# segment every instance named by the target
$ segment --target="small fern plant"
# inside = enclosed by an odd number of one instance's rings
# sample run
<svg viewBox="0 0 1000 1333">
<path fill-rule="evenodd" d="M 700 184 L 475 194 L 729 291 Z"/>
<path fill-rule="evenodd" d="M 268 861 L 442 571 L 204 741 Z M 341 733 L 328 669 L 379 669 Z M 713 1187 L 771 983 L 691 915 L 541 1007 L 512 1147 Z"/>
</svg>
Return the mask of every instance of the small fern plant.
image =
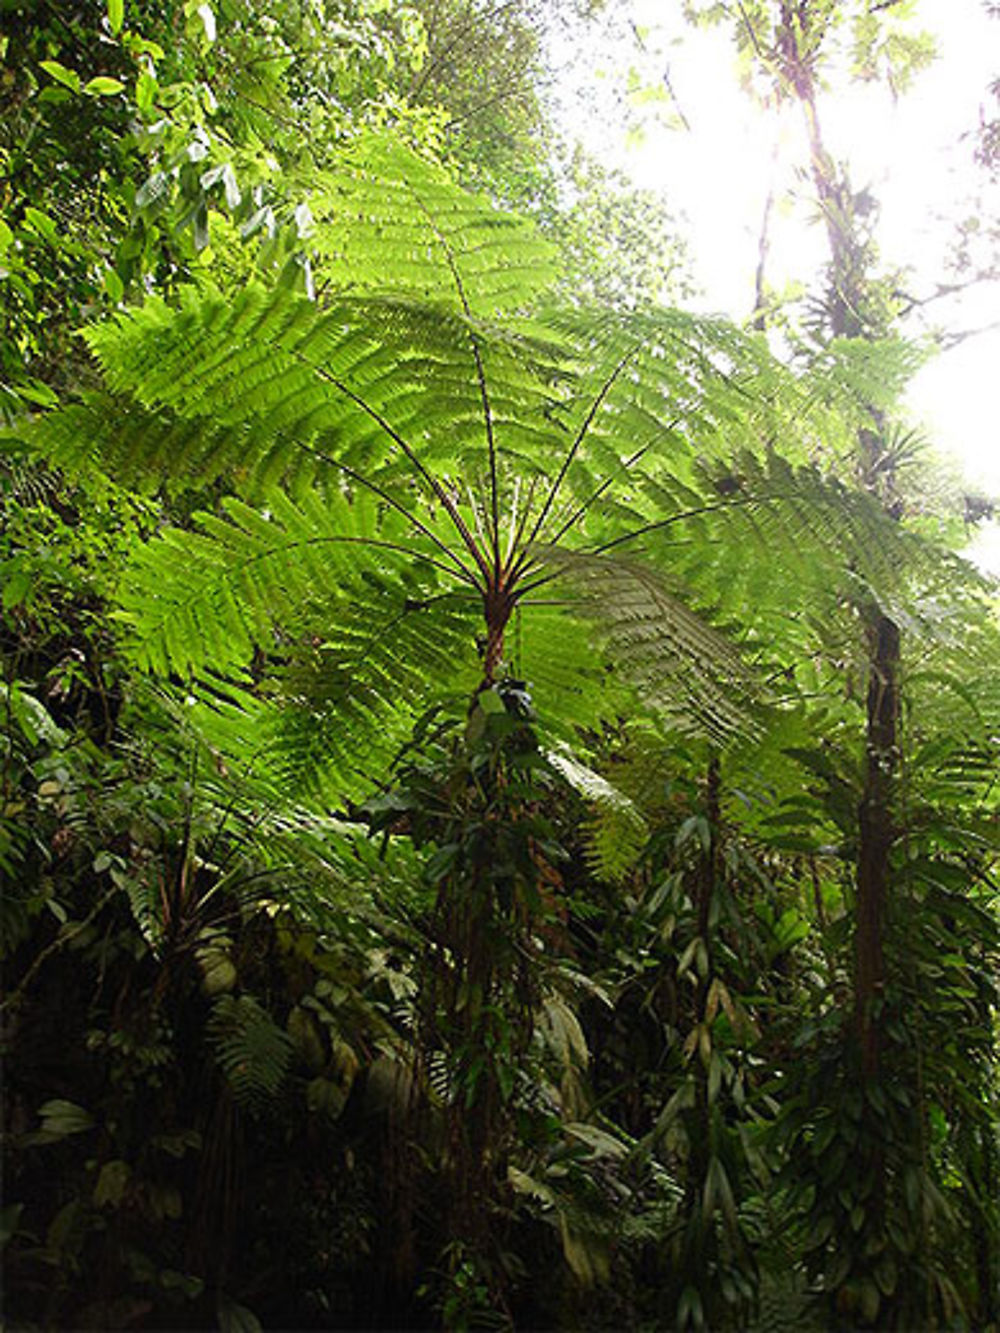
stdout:
<svg viewBox="0 0 1000 1333">
<path fill-rule="evenodd" d="M 104 383 L 38 424 L 36 445 L 63 469 L 107 471 L 141 489 L 221 488 L 223 500 L 137 549 L 118 599 L 134 660 L 163 677 L 181 678 L 216 747 L 248 757 L 343 801 L 367 789 L 429 704 L 461 698 L 509 673 L 527 678 L 544 716 L 570 726 L 645 703 L 719 744 L 750 724 L 789 604 L 843 569 L 872 587 L 893 586 L 907 562 L 903 536 L 870 499 L 831 480 L 822 469 L 845 431 L 840 419 L 771 358 L 762 342 L 723 322 L 660 309 L 626 314 L 548 306 L 553 254 L 528 224 L 457 188 L 445 172 L 387 140 L 361 140 L 312 191 L 318 299 L 255 283 L 236 293 L 189 288 L 174 306 L 157 298 L 85 333 Z"/>
</svg>

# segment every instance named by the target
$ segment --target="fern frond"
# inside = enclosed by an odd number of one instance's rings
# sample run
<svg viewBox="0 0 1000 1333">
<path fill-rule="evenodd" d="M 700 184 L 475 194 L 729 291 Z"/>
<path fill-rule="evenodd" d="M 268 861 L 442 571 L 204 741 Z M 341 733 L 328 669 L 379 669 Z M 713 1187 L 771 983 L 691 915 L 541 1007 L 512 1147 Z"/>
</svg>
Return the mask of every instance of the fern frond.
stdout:
<svg viewBox="0 0 1000 1333">
<path fill-rule="evenodd" d="M 588 861 L 597 877 L 614 883 L 620 882 L 638 860 L 649 837 L 649 829 L 645 820 L 632 800 L 600 774 L 585 765 L 567 750 L 556 750 L 549 753 L 549 760 L 575 790 L 591 805 L 592 815 L 585 828 L 585 850 Z"/>
<path fill-rule="evenodd" d="M 431 163 L 389 138 L 371 135 L 361 139 L 344 154 L 336 172 L 320 180 L 309 201 L 318 227 L 310 242 L 318 253 L 320 280 L 337 289 L 389 291 L 489 316 L 523 307 L 556 279 L 556 248 L 541 237 L 533 223 L 511 214 L 498 212 L 488 201 L 459 187 L 440 163 Z"/>
<path fill-rule="evenodd" d="M 562 440 L 546 429 L 552 394 L 551 348 L 465 316 L 385 298 L 344 299 L 323 311 L 307 300 L 249 285 L 230 303 L 217 293 L 186 292 L 177 311 L 153 299 L 140 310 L 88 333 L 111 390 L 45 421 L 36 429 L 36 442 L 61 467 L 78 468 L 96 463 L 128 475 L 173 473 L 200 485 L 222 477 L 252 500 L 283 484 L 300 497 L 318 476 L 332 476 L 370 490 L 418 524 L 413 483 L 449 520 L 476 561 L 448 476 L 487 482 L 493 508 L 499 504 L 496 487 L 510 488 L 513 468 L 532 458 L 535 471 L 554 466 Z M 539 453 L 548 438 L 549 457 Z"/>
<path fill-rule="evenodd" d="M 257 686 L 241 675 L 223 679 L 207 672 L 188 682 L 174 709 L 187 732 L 206 748 L 231 779 L 249 783 L 258 794 L 287 808 L 290 799 L 308 799 L 322 809 L 343 809 L 377 787 L 393 757 L 411 733 L 414 722 L 430 703 L 448 703 L 460 710 L 482 674 L 475 649 L 473 609 L 447 599 L 407 611 L 405 591 L 389 587 L 381 598 L 370 595 L 356 604 L 342 603 L 336 618 L 320 609 L 316 615 L 316 633 L 289 647 L 284 660 L 272 663 L 269 675 Z"/>
<path fill-rule="evenodd" d="M 349 497 L 339 490 L 310 491 L 297 504 L 277 490 L 264 511 L 231 497 L 222 501 L 220 514 L 196 513 L 193 530 L 169 529 L 136 553 L 120 596 L 123 620 L 134 630 L 133 651 L 141 666 L 161 673 L 200 671 L 208 665 L 222 673 L 245 666 L 254 648 L 287 653 L 306 630 L 323 633 L 317 610 L 337 620 L 338 610 L 362 600 L 373 579 L 393 578 L 399 588 L 399 604 L 436 593 L 440 574 L 449 572 L 429 541 L 413 537 L 390 515 L 379 514 L 367 494 Z M 398 584 L 405 569 L 406 586 Z"/>
<path fill-rule="evenodd" d="M 259 1107 L 278 1092 L 284 1080 L 291 1059 L 292 1045 L 287 1034 L 253 998 L 247 995 L 222 995 L 215 1000 L 208 1024 L 208 1035 L 216 1058 L 232 1089 L 237 1101 L 251 1108 Z"/>
<path fill-rule="evenodd" d="M 324 638 L 277 673 L 275 691 L 280 704 L 274 734 L 275 760 L 291 781 L 314 790 L 321 784 L 337 783 L 342 797 L 356 797 L 376 784 L 410 733 L 417 718 L 431 703 L 448 701 L 460 709 L 482 675 L 474 639 L 480 611 L 463 599 L 445 597 L 426 604 L 408 602 L 391 583 L 370 587 L 365 598 L 326 617 Z"/>
<path fill-rule="evenodd" d="M 621 675 L 640 689 L 645 700 L 656 710 L 670 717 L 677 726 L 701 733 L 722 744 L 741 730 L 753 729 L 753 707 L 759 690 L 733 642 L 687 605 L 655 571 L 617 556 L 545 551 L 546 566 L 572 586 L 578 612 L 590 619 L 608 660 Z"/>
</svg>

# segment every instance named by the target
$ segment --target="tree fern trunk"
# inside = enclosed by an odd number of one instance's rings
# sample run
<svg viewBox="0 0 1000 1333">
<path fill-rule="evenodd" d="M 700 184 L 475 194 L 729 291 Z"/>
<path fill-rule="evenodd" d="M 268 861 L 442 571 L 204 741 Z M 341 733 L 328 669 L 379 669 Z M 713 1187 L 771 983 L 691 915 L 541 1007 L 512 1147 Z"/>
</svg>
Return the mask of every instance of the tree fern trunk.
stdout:
<svg viewBox="0 0 1000 1333">
<path fill-rule="evenodd" d="M 490 624 L 488 628 L 484 658 L 484 684 L 490 687 L 494 682 L 503 656 L 504 636 L 505 625 L 501 624 Z"/>
<path fill-rule="evenodd" d="M 491 687 L 495 681 L 503 656 L 505 630 L 514 606 L 514 600 L 507 588 L 501 585 L 488 588 L 483 597 L 486 628 L 485 645 L 483 655 L 484 687 Z"/>
</svg>

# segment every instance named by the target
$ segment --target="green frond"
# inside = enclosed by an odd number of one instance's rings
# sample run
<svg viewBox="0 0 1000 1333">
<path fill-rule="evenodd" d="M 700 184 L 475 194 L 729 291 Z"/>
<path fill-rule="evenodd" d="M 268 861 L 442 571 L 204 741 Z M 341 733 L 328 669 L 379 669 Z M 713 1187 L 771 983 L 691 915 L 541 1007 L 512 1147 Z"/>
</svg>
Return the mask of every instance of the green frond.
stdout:
<svg viewBox="0 0 1000 1333">
<path fill-rule="evenodd" d="M 576 738 L 576 728 L 594 728 L 602 720 L 628 709 L 632 703 L 630 692 L 608 673 L 594 638 L 592 625 L 578 615 L 574 617 L 572 604 L 568 600 L 538 604 L 527 601 L 519 607 L 506 635 L 505 657 L 514 674 L 525 680 L 535 706 L 550 733 L 572 743 Z"/>
<path fill-rule="evenodd" d="M 265 1010 L 249 995 L 222 995 L 215 1000 L 207 1028 L 210 1043 L 218 1063 L 229 1083 L 238 1102 L 251 1108 L 258 1107 L 276 1094 L 282 1085 L 290 1062 L 292 1047 L 290 1039 Z"/>
<path fill-rule="evenodd" d="M 520 461 L 534 457 L 536 470 L 552 466 L 562 442 L 548 427 L 554 371 L 551 348 L 459 314 L 389 298 L 345 298 L 323 308 L 299 296 L 250 284 L 231 302 L 218 293 L 186 290 L 177 310 L 156 299 L 86 334 L 111 389 L 39 424 L 35 442 L 58 465 L 74 469 L 96 464 L 134 481 L 147 474 L 155 480 L 167 474 L 201 485 L 223 477 L 250 498 L 264 496 L 281 483 L 301 495 L 318 475 L 327 474 L 409 489 L 416 471 L 428 495 L 435 494 L 430 472 L 483 478 L 488 470 L 487 438 L 475 356 L 488 377 L 491 424 L 500 449 Z M 547 438 L 551 439 L 549 459 L 537 457 Z"/>
<path fill-rule="evenodd" d="M 592 814 L 585 827 L 585 854 L 592 869 L 599 878 L 618 883 L 637 862 L 649 837 L 649 827 L 634 802 L 608 780 L 585 765 L 567 750 L 557 750 L 549 753 L 549 760 L 568 782 L 591 806 Z"/>
<path fill-rule="evenodd" d="M 703 748 L 697 741 L 683 747 L 676 735 L 667 736 L 647 719 L 629 722 L 620 744 L 614 749 L 614 787 L 629 799 L 650 826 L 662 826 L 670 817 L 676 782 L 681 775 L 697 767 L 699 773 L 704 767 Z"/>
<path fill-rule="evenodd" d="M 398 603 L 435 593 L 439 582 L 432 555 L 422 563 L 420 539 L 413 541 L 392 514 L 381 516 L 365 491 L 352 497 L 333 489 L 309 492 L 297 503 L 275 490 L 266 509 L 257 509 L 231 496 L 222 501 L 219 514 L 196 513 L 192 530 L 170 529 L 137 551 L 120 594 L 121 617 L 130 627 L 132 652 L 142 667 L 164 674 L 197 672 L 208 666 L 223 673 L 246 666 L 254 649 L 289 654 L 304 634 L 322 634 L 326 617 L 337 623 L 363 602 L 374 580 L 407 578 L 399 588 Z"/>
<path fill-rule="evenodd" d="M 738 625 L 746 660 L 757 660 L 765 675 L 788 671 L 790 663 L 815 653 L 821 645 L 842 658 L 856 640 L 857 607 L 873 603 L 902 616 L 917 586 L 937 587 L 947 568 L 937 551 L 890 518 L 872 496 L 848 488 L 813 464 L 794 465 L 770 449 L 759 455 L 745 450 L 722 468 L 706 459 L 698 460 L 689 481 L 664 480 L 646 489 L 660 516 L 646 523 L 624 525 L 624 533 L 595 548 L 629 556 L 667 574 L 672 586 L 689 589 L 702 605 L 711 607 L 716 626 Z M 774 657 L 778 643 L 784 657 Z"/>
<path fill-rule="evenodd" d="M 907 385 L 928 358 L 928 352 L 900 338 L 889 337 L 881 339 L 831 339 L 809 363 L 809 381 L 815 394 L 821 393 L 842 412 L 861 415 L 862 424 L 871 425 L 870 408 L 889 410 L 898 402 Z"/>
<path fill-rule="evenodd" d="M 522 308 L 556 279 L 556 248 L 540 236 L 533 223 L 495 209 L 489 201 L 460 188 L 441 164 L 428 162 L 389 137 L 368 135 L 347 149 L 335 173 L 321 179 L 309 199 L 316 226 L 311 244 L 319 254 L 319 279 L 337 289 L 389 291 L 486 316 Z"/>
<path fill-rule="evenodd" d="M 211 423 L 146 409 L 129 396 L 96 391 L 85 393 L 79 402 L 37 419 L 30 439 L 52 464 L 71 475 L 90 472 L 112 474 L 121 484 L 149 493 L 168 481 L 172 488 L 212 482 L 229 471 L 240 451 L 230 432 L 211 427 Z"/>
<path fill-rule="evenodd" d="M 606 659 L 622 677 L 639 689 L 648 706 L 669 717 L 681 729 L 701 733 L 721 744 L 740 731 L 754 728 L 753 711 L 759 689 L 733 641 L 714 628 L 704 617 L 690 608 L 656 571 L 621 557 L 557 551 L 543 552 L 547 567 L 572 589 L 578 612 L 591 621 L 596 641 L 600 643 Z"/>
<path fill-rule="evenodd" d="M 279 659 L 264 662 L 262 679 L 256 684 L 235 673 L 228 679 L 204 672 L 187 684 L 184 700 L 174 706 L 187 733 L 205 747 L 226 772 L 286 805 L 290 798 L 308 798 L 322 808 L 343 808 L 372 791 L 407 738 L 418 716 L 434 702 L 450 702 L 460 711 L 482 673 L 475 647 L 475 611 L 461 600 L 447 599 L 408 608 L 404 589 L 388 584 L 380 591 L 370 587 L 363 599 L 316 611 L 316 635 L 306 635 Z"/>
<path fill-rule="evenodd" d="M 435 702 L 449 702 L 460 712 L 482 674 L 474 634 L 482 612 L 463 598 L 445 597 L 430 604 L 408 603 L 397 585 L 373 583 L 363 601 L 341 606 L 325 619 L 325 636 L 276 673 L 274 748 L 275 761 L 297 788 L 337 790 L 341 799 L 357 799 L 375 786 L 409 735 L 418 717 Z"/>
</svg>

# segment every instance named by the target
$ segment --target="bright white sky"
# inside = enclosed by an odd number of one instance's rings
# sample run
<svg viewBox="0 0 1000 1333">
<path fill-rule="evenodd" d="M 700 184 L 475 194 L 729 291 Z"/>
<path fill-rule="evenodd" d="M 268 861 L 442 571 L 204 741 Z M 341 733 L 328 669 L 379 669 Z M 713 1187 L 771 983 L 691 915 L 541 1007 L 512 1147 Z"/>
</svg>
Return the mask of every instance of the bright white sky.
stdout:
<svg viewBox="0 0 1000 1333">
<path fill-rule="evenodd" d="M 613 114 L 622 83 L 622 63 L 636 58 L 623 47 L 578 55 L 571 81 L 581 89 L 592 78 L 591 125 L 580 123 L 581 101 L 567 99 L 571 127 L 599 157 L 627 172 L 638 184 L 662 192 L 672 212 L 685 216 L 703 306 L 743 320 L 750 312 L 761 222 L 770 184 L 776 185 L 767 278 L 773 290 L 793 281 L 810 283 L 826 256 L 824 232 L 816 223 L 810 190 L 796 173 L 807 161 L 799 118 L 791 107 L 782 125 L 757 110 L 739 87 L 733 48 L 724 29 L 694 31 L 683 21 L 679 0 L 631 0 L 630 11 L 646 34 L 642 68 L 645 78 L 657 83 L 667 69 L 675 103 L 648 117 L 642 143 L 626 142 L 625 113 Z M 985 186 L 984 173 L 975 167 L 970 135 L 988 101 L 988 85 L 1000 72 L 1000 21 L 989 19 L 980 0 L 919 0 L 919 23 L 937 37 L 939 57 L 895 103 L 884 85 L 839 85 L 824 94 L 819 111 L 828 150 L 849 163 L 855 189 L 868 184 L 882 207 L 877 234 L 884 262 L 912 268 L 909 290 L 923 297 L 949 278 L 943 264 L 958 221 L 970 212 L 970 199 Z M 908 398 L 911 411 L 941 452 L 957 458 L 972 487 L 1000 497 L 1000 414 L 996 406 L 1000 335 L 999 327 L 938 355 L 915 379 Z M 1000 286 L 983 284 L 965 295 L 931 303 L 922 326 L 910 320 L 911 337 L 932 326 L 954 332 L 1000 323 Z M 1000 573 L 1000 527 L 993 525 L 977 542 L 977 557 Z M 690 128 L 669 128 L 665 121 L 680 109 Z"/>
</svg>

